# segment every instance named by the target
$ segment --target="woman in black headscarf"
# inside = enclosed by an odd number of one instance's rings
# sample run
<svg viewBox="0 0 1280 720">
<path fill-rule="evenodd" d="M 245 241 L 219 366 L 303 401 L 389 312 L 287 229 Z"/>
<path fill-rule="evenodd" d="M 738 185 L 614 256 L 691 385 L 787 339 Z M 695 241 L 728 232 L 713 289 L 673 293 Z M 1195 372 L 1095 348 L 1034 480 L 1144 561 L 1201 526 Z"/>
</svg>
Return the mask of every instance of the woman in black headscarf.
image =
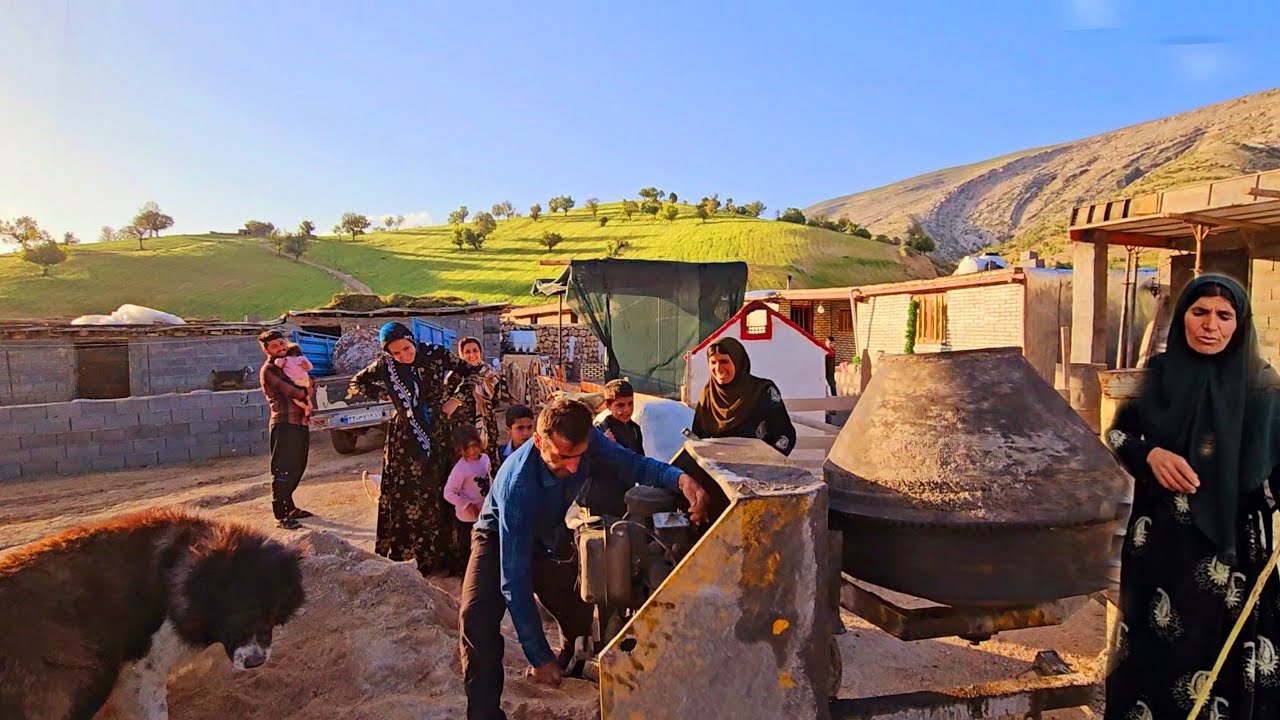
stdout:
<svg viewBox="0 0 1280 720">
<path fill-rule="evenodd" d="M 498 410 L 503 403 L 511 401 L 505 378 L 484 359 L 481 341 L 474 337 L 466 337 L 458 342 L 458 354 L 465 362 L 465 371 L 451 373 L 444 379 L 447 394 L 465 399 L 461 407 L 449 418 L 455 427 L 464 424 L 471 424 L 479 431 L 485 451 L 490 457 L 494 472 L 501 464 L 498 425 Z"/>
<path fill-rule="evenodd" d="M 1265 490 L 1279 458 L 1276 375 L 1260 355 L 1246 291 L 1236 282 L 1223 276 L 1204 275 L 1191 282 L 1180 297 L 1171 325 L 1166 353 L 1151 358 L 1140 399 L 1121 408 L 1106 439 L 1137 482 L 1123 555 L 1120 602 L 1123 614 L 1112 649 L 1106 712 L 1107 720 L 1185 719 L 1206 683 L 1216 659 L 1273 548 L 1272 507 Z M 1236 720 L 1280 718 L 1280 610 L 1275 577 L 1271 577 L 1211 690 L 1203 717 Z"/>
<path fill-rule="evenodd" d="M 761 439 L 784 455 L 790 455 L 795 446 L 796 432 L 777 386 L 770 380 L 752 376 L 749 356 L 740 341 L 730 336 L 712 343 L 708 348 L 707 355 L 711 377 L 704 388 L 696 409 L 691 429 L 694 435 L 703 438 L 743 437 Z"/>
<path fill-rule="evenodd" d="M 441 345 L 417 343 L 410 328 L 394 322 L 385 324 L 380 331 L 381 355 L 351 380 L 351 392 L 373 398 L 388 397 L 396 408 L 387 428 L 374 551 L 395 561 L 415 560 L 422 575 L 442 571 L 461 574 L 466 562 L 455 542 L 454 511 L 443 496 L 445 482 L 454 459 L 445 418 L 459 406 L 462 398 L 447 398 L 442 381 L 447 372 L 460 370 L 464 363 Z"/>
</svg>

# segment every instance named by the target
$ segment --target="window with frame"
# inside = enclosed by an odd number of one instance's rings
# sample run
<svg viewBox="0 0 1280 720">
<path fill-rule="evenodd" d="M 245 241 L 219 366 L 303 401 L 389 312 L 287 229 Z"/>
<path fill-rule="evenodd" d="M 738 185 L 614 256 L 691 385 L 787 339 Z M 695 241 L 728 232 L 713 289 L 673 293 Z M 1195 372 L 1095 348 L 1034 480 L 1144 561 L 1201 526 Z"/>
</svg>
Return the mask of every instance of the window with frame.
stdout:
<svg viewBox="0 0 1280 720">
<path fill-rule="evenodd" d="M 756 309 L 746 314 L 742 321 L 742 339 L 769 339 L 771 335 L 771 315 L 766 309 Z"/>
<path fill-rule="evenodd" d="M 814 307 L 809 303 L 799 304 L 793 303 L 790 310 L 790 318 L 793 323 L 810 334 L 814 333 L 813 332 Z"/>
<path fill-rule="evenodd" d="M 853 332 L 852 310 L 848 308 L 836 310 L 836 332 Z"/>
<path fill-rule="evenodd" d="M 924 295 L 917 295 L 912 298 L 918 303 L 918 307 L 915 343 L 943 345 L 946 341 L 946 300 L 944 292 Z"/>
</svg>

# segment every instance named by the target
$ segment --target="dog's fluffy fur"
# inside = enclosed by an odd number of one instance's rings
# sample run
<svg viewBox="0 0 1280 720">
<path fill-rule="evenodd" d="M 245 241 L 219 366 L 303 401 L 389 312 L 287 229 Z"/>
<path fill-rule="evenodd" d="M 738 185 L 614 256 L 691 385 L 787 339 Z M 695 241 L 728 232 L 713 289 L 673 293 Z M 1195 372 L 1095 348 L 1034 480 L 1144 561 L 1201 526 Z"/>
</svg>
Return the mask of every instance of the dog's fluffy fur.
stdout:
<svg viewBox="0 0 1280 720">
<path fill-rule="evenodd" d="M 167 719 L 166 681 L 170 668 L 192 654 L 219 642 L 237 669 L 259 666 L 269 658 L 273 628 L 287 621 L 304 601 L 298 553 L 254 530 L 176 510 L 158 510 L 118 517 L 105 523 L 82 527 L 0 554 L 0 713 L 2 720 L 91 720 L 119 683 L 118 704 L 148 720 Z"/>
</svg>

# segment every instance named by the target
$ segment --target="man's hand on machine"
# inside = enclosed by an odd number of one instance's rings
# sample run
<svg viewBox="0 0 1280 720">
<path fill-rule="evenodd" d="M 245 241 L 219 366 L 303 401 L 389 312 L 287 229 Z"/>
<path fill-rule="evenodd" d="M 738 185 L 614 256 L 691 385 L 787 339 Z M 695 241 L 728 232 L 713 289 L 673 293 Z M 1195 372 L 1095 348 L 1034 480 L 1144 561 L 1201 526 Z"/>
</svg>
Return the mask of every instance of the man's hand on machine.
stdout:
<svg viewBox="0 0 1280 720">
<path fill-rule="evenodd" d="M 531 668 L 527 671 L 527 675 L 536 683 L 545 685 L 551 687 L 557 687 L 561 684 L 563 671 L 560 665 L 557 661 L 552 661 L 538 667 Z"/>
<path fill-rule="evenodd" d="M 690 504 L 689 514 L 694 523 L 701 524 L 706 521 L 706 506 L 708 502 L 708 495 L 696 480 L 686 474 L 682 474 L 679 479 L 678 487 Z"/>
</svg>

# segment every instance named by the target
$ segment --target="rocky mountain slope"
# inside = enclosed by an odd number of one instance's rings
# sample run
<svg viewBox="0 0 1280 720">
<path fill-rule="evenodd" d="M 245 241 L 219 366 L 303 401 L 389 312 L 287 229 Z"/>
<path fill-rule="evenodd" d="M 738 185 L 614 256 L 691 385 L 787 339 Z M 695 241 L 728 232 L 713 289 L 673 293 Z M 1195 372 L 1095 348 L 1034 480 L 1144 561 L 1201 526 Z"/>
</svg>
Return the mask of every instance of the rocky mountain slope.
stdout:
<svg viewBox="0 0 1280 720">
<path fill-rule="evenodd" d="M 1023 151 L 975 164 L 941 170 L 882 187 L 817 203 L 804 210 L 806 216 L 825 215 L 835 219 L 845 215 L 878 233 L 901 234 L 913 215 L 939 242 L 941 254 L 952 259 L 974 250 L 995 246 L 1006 253 L 1033 248 L 1051 256 L 1066 249 L 1065 226 L 1072 206 L 1108 197 L 1134 195 L 1198 181 L 1217 179 L 1280 167 L 1280 89 L 1275 89 L 1068 143 Z"/>
</svg>

